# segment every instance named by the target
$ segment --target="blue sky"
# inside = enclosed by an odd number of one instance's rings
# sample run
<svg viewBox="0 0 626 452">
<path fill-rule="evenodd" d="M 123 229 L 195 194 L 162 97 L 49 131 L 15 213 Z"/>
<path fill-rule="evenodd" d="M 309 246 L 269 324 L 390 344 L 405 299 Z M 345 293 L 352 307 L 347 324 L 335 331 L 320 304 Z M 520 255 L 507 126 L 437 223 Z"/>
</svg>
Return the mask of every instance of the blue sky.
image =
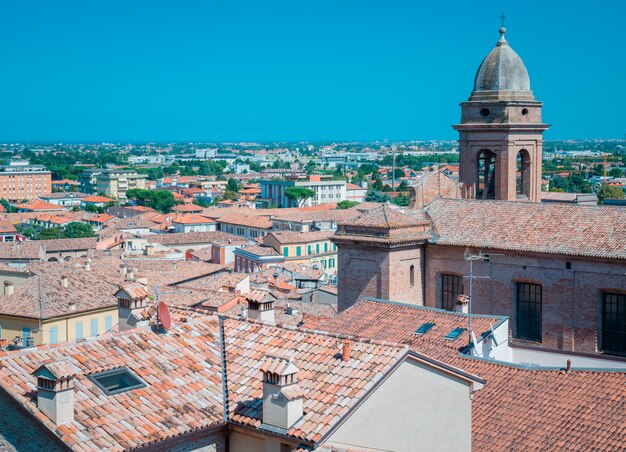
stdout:
<svg viewBox="0 0 626 452">
<path fill-rule="evenodd" d="M 477 66 L 498 40 L 499 15 L 505 11 L 508 41 L 527 64 L 535 97 L 544 102 L 544 120 L 553 125 L 545 138 L 624 138 L 626 131 L 623 110 L 626 100 L 626 35 L 623 28 L 626 1 L 443 1 L 435 2 L 379 0 L 199 1 L 172 0 L 40 1 L 20 0 L 0 3 L 0 142 L 25 141 L 139 141 L 286 140 L 456 139 L 456 134 L 449 126 L 460 118 L 459 103 L 469 96 Z"/>
</svg>

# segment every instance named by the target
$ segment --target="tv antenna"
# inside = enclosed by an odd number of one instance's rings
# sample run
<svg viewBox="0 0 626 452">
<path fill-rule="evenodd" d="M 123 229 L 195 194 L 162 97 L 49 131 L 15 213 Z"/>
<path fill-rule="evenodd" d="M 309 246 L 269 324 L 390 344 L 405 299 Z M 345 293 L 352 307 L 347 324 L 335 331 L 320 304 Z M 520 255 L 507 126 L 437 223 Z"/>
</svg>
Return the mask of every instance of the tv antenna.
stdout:
<svg viewBox="0 0 626 452">
<path fill-rule="evenodd" d="M 156 321 L 157 327 L 161 328 L 167 332 L 171 326 L 171 317 L 169 309 L 165 302 L 160 302 L 160 295 L 179 294 L 190 294 L 194 292 L 190 291 L 176 291 L 160 292 L 158 284 L 154 286 L 155 292 Z"/>
<path fill-rule="evenodd" d="M 469 276 L 464 276 L 464 278 L 469 278 L 469 289 L 468 312 L 468 345 L 473 348 L 475 345 L 474 337 L 472 329 L 472 299 L 473 279 L 491 279 L 491 276 L 473 276 L 473 261 L 479 261 L 488 262 L 492 256 L 502 256 L 505 254 L 485 254 L 481 251 L 476 254 L 472 254 L 469 248 L 467 248 L 464 254 L 464 260 L 469 262 L 470 269 L 469 270 Z"/>
</svg>

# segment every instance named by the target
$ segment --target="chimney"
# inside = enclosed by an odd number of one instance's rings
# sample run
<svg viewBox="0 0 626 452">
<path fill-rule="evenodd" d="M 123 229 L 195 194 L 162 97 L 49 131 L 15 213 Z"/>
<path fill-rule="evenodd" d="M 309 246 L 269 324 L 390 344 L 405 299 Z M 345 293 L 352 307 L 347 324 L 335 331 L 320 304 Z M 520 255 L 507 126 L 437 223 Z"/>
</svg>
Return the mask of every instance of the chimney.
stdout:
<svg viewBox="0 0 626 452">
<path fill-rule="evenodd" d="M 133 281 L 134 279 L 134 272 L 132 267 L 130 267 L 126 269 L 125 279 L 128 281 Z"/>
<path fill-rule="evenodd" d="M 119 331 L 124 331 L 149 325 L 149 316 L 144 312 L 147 305 L 147 300 L 149 295 L 142 285 L 135 283 L 123 286 L 114 294 L 118 301 L 118 325 Z"/>
<path fill-rule="evenodd" d="M 61 283 L 62 287 L 67 288 L 68 288 L 69 284 L 69 279 L 68 277 L 64 275 L 65 276 L 61 276 Z"/>
<path fill-rule="evenodd" d="M 350 360 L 351 346 L 350 341 L 346 340 L 343 341 L 342 350 L 342 361 L 346 361 Z"/>
<path fill-rule="evenodd" d="M 68 306 L 70 311 L 75 311 L 76 309 L 76 302 L 74 300 L 70 300 L 72 301 L 69 301 Z"/>
<path fill-rule="evenodd" d="M 248 313 L 247 317 L 254 320 L 259 320 L 265 322 L 274 323 L 275 319 L 273 301 L 269 296 L 269 294 L 261 291 L 252 291 L 245 297 L 248 304 Z"/>
<path fill-rule="evenodd" d="M 260 369 L 263 374 L 263 399 L 262 418 L 263 424 L 287 430 L 292 427 L 303 415 L 303 394 L 297 380 L 298 367 L 293 363 L 290 357 L 266 355 Z"/>
<path fill-rule="evenodd" d="M 86 261 L 85 268 L 86 271 L 91 271 L 92 269 L 91 263 L 91 259 L 88 258 Z"/>
<path fill-rule="evenodd" d="M 469 296 L 462 294 L 460 294 L 457 299 L 457 301 L 455 305 L 455 312 L 467 314 L 469 311 Z"/>
<path fill-rule="evenodd" d="M 74 377 L 78 373 L 75 367 L 68 361 L 59 361 L 41 365 L 33 374 L 37 379 L 37 405 L 40 411 L 58 426 L 64 424 L 74 421 Z"/>
<path fill-rule="evenodd" d="M 571 372 L 571 360 L 569 359 L 567 359 L 566 364 L 566 372 L 569 373 Z"/>
<path fill-rule="evenodd" d="M 9 296 L 13 295 L 14 291 L 14 284 L 10 281 L 5 281 L 4 284 L 4 294 L 5 296 Z"/>
</svg>

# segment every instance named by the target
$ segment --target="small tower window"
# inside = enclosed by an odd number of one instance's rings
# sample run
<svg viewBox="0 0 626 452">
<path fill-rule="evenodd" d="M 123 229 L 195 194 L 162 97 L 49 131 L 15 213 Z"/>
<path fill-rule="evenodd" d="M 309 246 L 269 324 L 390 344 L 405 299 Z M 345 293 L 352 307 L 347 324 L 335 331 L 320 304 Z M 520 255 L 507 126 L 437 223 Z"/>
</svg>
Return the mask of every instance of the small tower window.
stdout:
<svg viewBox="0 0 626 452">
<path fill-rule="evenodd" d="M 415 283 L 415 269 L 414 265 L 411 265 L 409 271 L 410 283 L 410 287 L 414 287 Z"/>
<path fill-rule="evenodd" d="M 478 155 L 477 186 L 477 199 L 495 199 L 495 176 L 496 154 L 484 148 Z"/>
<path fill-rule="evenodd" d="M 490 110 L 486 108 L 484 108 L 480 110 L 480 115 L 484 117 L 485 117 L 489 116 L 490 112 Z"/>
<path fill-rule="evenodd" d="M 527 108 L 523 108 L 521 112 L 524 116 L 528 114 L 528 112 L 529 112 Z"/>
</svg>

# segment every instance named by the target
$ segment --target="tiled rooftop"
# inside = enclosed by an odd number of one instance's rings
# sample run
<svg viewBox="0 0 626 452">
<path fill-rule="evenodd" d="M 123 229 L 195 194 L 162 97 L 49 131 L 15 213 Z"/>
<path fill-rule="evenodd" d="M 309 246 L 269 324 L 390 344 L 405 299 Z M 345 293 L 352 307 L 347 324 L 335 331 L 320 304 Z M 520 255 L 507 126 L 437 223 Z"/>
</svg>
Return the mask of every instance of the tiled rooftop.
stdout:
<svg viewBox="0 0 626 452">
<path fill-rule="evenodd" d="M 451 343 L 446 344 L 439 335 L 444 332 L 436 326 L 447 324 L 445 330 L 457 322 L 448 323 L 453 314 L 395 303 L 365 300 L 358 303 L 335 318 L 318 326 L 322 330 L 408 344 L 414 350 L 479 376 L 486 381 L 485 387 L 474 394 L 472 409 L 473 450 L 622 450 L 626 440 L 626 371 L 574 370 L 567 372 L 563 369 L 546 370 L 531 369 L 473 358 L 460 355 Z M 477 334 L 488 326 L 489 318 L 473 317 L 473 327 Z M 424 322 L 433 322 L 437 325 L 421 337 L 413 332 Z M 465 343 L 463 336 L 453 342 Z"/>
<path fill-rule="evenodd" d="M 275 231 L 270 233 L 269 233 L 265 240 L 271 237 L 274 237 L 278 243 L 283 244 L 304 243 L 308 243 L 328 240 L 334 233 L 334 231 L 318 231 L 306 232 L 284 231 Z"/>
<path fill-rule="evenodd" d="M 152 243 L 159 243 L 163 245 L 171 245 L 169 246 L 192 244 L 209 244 L 215 241 L 227 241 L 228 239 L 240 241 L 241 237 L 219 231 L 213 231 L 211 232 L 197 232 L 183 233 L 155 234 L 146 236 L 147 240 Z"/>
<path fill-rule="evenodd" d="M 437 243 L 448 245 L 469 246 L 482 248 L 584 256 L 619 259 L 626 259 L 626 236 L 624 230 L 626 223 L 626 209 L 616 206 L 585 206 L 555 203 L 543 203 L 471 200 L 437 199 L 427 207 L 426 211 L 431 218 L 438 237 Z"/>
</svg>

